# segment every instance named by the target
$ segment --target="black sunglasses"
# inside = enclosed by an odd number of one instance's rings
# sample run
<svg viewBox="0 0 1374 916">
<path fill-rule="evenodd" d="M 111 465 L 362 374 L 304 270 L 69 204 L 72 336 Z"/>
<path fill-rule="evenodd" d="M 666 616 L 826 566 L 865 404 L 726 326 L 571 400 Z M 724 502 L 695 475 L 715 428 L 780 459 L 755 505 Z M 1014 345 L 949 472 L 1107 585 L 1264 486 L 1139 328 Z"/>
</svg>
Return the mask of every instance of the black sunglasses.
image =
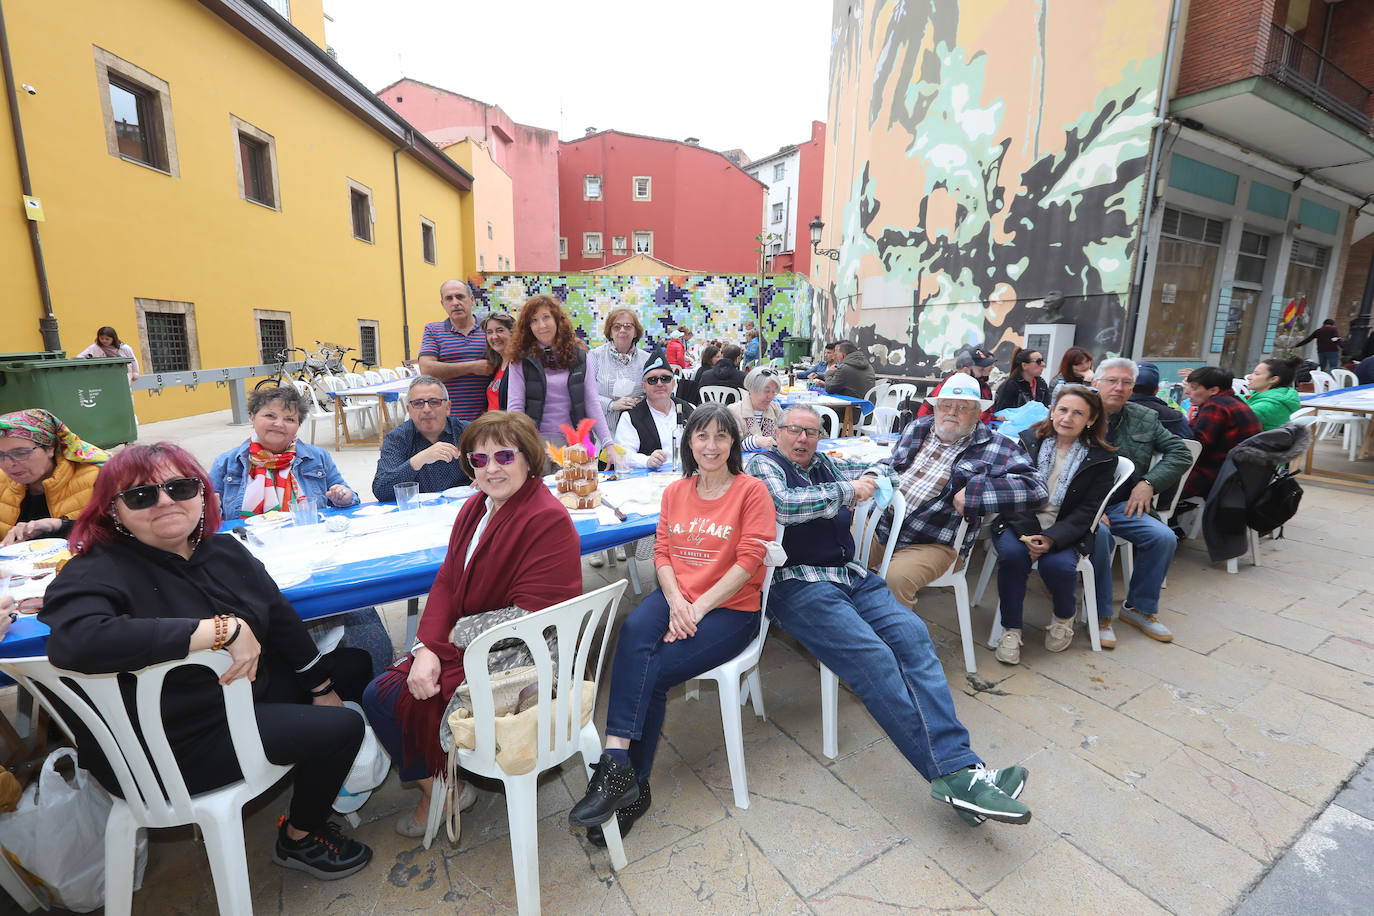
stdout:
<svg viewBox="0 0 1374 916">
<path fill-rule="evenodd" d="M 183 501 L 191 499 L 202 493 L 202 483 L 198 477 L 184 477 L 169 480 L 159 484 L 150 484 L 128 489 L 115 494 L 115 498 L 122 500 L 129 510 L 143 510 L 155 506 L 159 500 L 161 491 L 165 491 L 173 501 Z"/>
<path fill-rule="evenodd" d="M 672 383 L 675 377 L 671 375 L 659 375 L 655 376 L 646 376 L 643 380 L 645 385 L 667 385 Z"/>
</svg>

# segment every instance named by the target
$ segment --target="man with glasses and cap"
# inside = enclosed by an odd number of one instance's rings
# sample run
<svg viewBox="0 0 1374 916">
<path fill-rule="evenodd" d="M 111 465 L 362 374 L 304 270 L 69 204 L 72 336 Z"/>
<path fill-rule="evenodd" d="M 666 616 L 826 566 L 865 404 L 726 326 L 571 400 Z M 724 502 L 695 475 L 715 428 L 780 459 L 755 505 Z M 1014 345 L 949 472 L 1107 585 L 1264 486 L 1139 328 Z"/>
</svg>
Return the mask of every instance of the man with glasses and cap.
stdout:
<svg viewBox="0 0 1374 916">
<path fill-rule="evenodd" d="M 918 590 L 943 575 L 955 561 L 962 563 L 978 532 L 982 516 L 1037 508 L 1048 499 L 1048 493 L 1028 455 L 1016 440 L 994 433 L 979 418 L 991 405 L 974 378 L 958 372 L 943 382 L 938 396 L 927 397 L 935 412 L 908 425 L 885 463 L 890 468 L 894 484 L 902 490 L 906 500 L 906 516 L 899 531 L 891 531 L 891 513 L 885 513 L 876 530 L 879 543 L 898 538 L 885 580 L 902 604 L 914 607 Z M 965 543 L 953 543 L 962 519 L 969 521 Z M 872 552 L 874 569 L 881 560 L 882 552 L 876 545 Z"/>
<path fill-rule="evenodd" d="M 989 771 L 971 749 L 968 731 L 957 719 L 948 683 L 924 622 L 901 605 L 881 579 L 854 562 L 855 545 L 851 531 L 853 505 L 875 497 L 890 479 L 891 468 L 850 459 L 835 459 L 816 451 L 822 431 L 819 413 L 807 405 L 789 407 L 777 428 L 777 446 L 750 456 L 747 472 L 763 481 L 773 499 L 789 564 L 776 571 L 766 613 L 852 688 L 912 766 L 931 783 L 931 796 L 951 806 L 974 827 L 988 818 L 1013 823 L 1028 823 L 1031 810 L 1018 799 L 1027 777 L 1021 766 Z"/>
<path fill-rule="evenodd" d="M 644 366 L 642 380 L 645 397 L 633 407 L 622 413 L 614 432 L 614 441 L 626 449 L 629 466 L 656 469 L 666 463 L 671 463 L 674 433 L 684 425 L 693 408 L 691 404 L 674 396 L 676 378 L 663 351 L 655 351 Z"/>
<path fill-rule="evenodd" d="M 459 462 L 458 440 L 468 423 L 451 417 L 448 389 L 438 378 L 423 375 L 413 379 L 408 387 L 407 402 L 408 420 L 388 432 L 382 445 L 372 486 L 373 494 L 381 503 L 395 500 L 394 486 L 405 483 L 418 483 L 422 492 L 438 492 L 470 483 Z"/>
<path fill-rule="evenodd" d="M 979 382 L 981 398 L 990 402 L 994 398 L 989 379 L 992 367 L 996 364 L 995 358 L 981 348 L 959 350 L 955 358 L 955 369 L 946 380 L 956 374 L 964 373 Z M 933 409 L 928 399 L 922 402 L 916 414 L 917 419 L 933 414 Z M 990 408 L 980 417 L 985 424 L 993 421 L 993 412 Z M 938 397 L 940 389 L 946 382 L 942 381 L 930 394 L 931 397 Z"/>
</svg>

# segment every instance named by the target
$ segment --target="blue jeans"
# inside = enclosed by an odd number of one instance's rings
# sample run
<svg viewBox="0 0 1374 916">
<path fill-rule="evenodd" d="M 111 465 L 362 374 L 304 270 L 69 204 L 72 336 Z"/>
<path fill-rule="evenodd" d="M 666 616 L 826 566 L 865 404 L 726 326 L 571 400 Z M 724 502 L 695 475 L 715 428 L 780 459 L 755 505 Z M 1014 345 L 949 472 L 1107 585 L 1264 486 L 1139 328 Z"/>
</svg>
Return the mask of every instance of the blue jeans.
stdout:
<svg viewBox="0 0 1374 916">
<path fill-rule="evenodd" d="M 1096 585 L 1099 619 L 1109 619 L 1113 616 L 1112 600 L 1111 550 L 1114 536 L 1120 536 L 1134 545 L 1135 551 L 1133 575 L 1127 589 L 1126 603 L 1143 614 L 1157 614 L 1160 591 L 1177 546 L 1177 538 L 1165 524 L 1152 516 L 1127 517 L 1124 510 L 1126 503 L 1122 501 L 1108 506 L 1106 513 L 1111 525 L 1098 525 L 1092 560 Z"/>
<path fill-rule="evenodd" d="M 629 757 L 640 782 L 648 781 L 665 716 L 667 690 L 738 656 L 758 634 L 760 622 L 759 613 L 716 607 L 698 622 L 695 636 L 667 643 L 662 641 L 668 630 L 669 606 L 660 588 L 647 596 L 621 624 L 613 666 L 605 734 L 630 740 Z"/>
<path fill-rule="evenodd" d="M 361 698 L 360 705 L 377 738 L 396 765 L 400 780 L 405 781 L 416 781 L 435 774 L 428 771 L 423 756 L 410 762 L 408 766 L 404 764 L 402 729 L 397 717 L 397 708 L 400 697 L 406 690 L 406 682 L 403 678 L 384 686 L 379 677 L 368 684 Z"/>
<path fill-rule="evenodd" d="M 922 619 L 900 604 L 879 575 L 871 573 L 848 586 L 790 579 L 773 583 L 767 613 L 840 678 L 849 684 L 906 759 L 929 781 L 982 761 L 970 749 L 969 734 L 956 717 L 948 682 Z"/>
<path fill-rule="evenodd" d="M 1320 370 L 1330 372 L 1332 369 L 1339 368 L 1340 351 L 1330 351 L 1328 352 L 1318 352 Z"/>
<path fill-rule="evenodd" d="M 998 584 L 1002 627 L 1019 629 L 1022 625 L 1024 600 L 1032 565 L 1029 549 L 1012 530 L 1008 529 L 997 535 L 995 543 L 998 559 Z M 1061 619 L 1070 619 L 1074 616 L 1078 553 L 1070 546 L 1052 550 L 1040 557 L 1037 568 L 1042 579 L 1051 592 L 1054 616 Z"/>
</svg>

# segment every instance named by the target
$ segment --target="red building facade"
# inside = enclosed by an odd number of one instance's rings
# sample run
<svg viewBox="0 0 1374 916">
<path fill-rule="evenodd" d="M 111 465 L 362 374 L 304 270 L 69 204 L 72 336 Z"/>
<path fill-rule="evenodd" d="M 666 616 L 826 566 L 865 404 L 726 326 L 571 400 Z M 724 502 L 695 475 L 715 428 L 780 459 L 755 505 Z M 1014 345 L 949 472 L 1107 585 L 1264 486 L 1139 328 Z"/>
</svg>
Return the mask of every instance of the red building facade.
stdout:
<svg viewBox="0 0 1374 916">
<path fill-rule="evenodd" d="M 560 236 L 560 270 L 565 272 L 595 269 L 641 252 L 685 269 L 725 273 L 753 272 L 759 270 L 756 236 L 761 230 L 766 188 L 723 155 L 693 144 L 611 131 L 593 132 L 578 140 L 561 143 L 558 168 L 558 196 Z"/>
<path fill-rule="evenodd" d="M 412 79 L 402 79 L 377 92 L 380 99 L 425 133 L 430 140 L 442 145 L 470 137 L 486 142 L 494 162 L 511 176 L 514 219 L 514 269 L 521 271 L 560 271 L 558 252 L 559 224 L 558 139 L 556 131 L 516 123 L 499 107 Z"/>
</svg>

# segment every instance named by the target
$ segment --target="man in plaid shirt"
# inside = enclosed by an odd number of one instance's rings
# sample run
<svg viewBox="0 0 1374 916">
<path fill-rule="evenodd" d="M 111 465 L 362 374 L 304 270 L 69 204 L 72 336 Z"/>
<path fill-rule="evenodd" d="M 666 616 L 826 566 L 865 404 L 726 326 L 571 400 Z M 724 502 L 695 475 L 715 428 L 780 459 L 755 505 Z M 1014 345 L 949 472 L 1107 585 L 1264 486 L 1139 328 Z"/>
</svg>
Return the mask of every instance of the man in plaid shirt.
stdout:
<svg viewBox="0 0 1374 916">
<path fill-rule="evenodd" d="M 924 623 L 896 600 L 882 580 L 855 562 L 855 545 L 851 528 L 854 504 L 875 497 L 889 469 L 816 453 L 822 426 L 816 410 L 799 404 L 786 411 L 776 429 L 777 447 L 751 456 L 746 470 L 766 484 L 775 505 L 789 564 L 775 572 L 766 613 L 851 686 L 908 761 L 931 783 L 931 797 L 951 805 L 968 824 L 976 826 L 988 818 L 1013 823 L 1028 823 L 1031 810 L 1016 798 L 1024 786 L 1027 771 L 1018 766 L 989 771 L 970 747 L 969 733 L 957 719 L 948 683 Z"/>
<path fill-rule="evenodd" d="M 1194 438 L 1202 444 L 1202 450 L 1186 482 L 1182 495 L 1186 498 L 1208 495 L 1223 463 L 1235 445 L 1263 431 L 1259 418 L 1247 404 L 1234 396 L 1231 371 L 1214 366 L 1193 369 L 1184 383 L 1184 391 L 1196 412 L 1191 424 Z"/>
<path fill-rule="evenodd" d="M 915 420 L 905 429 L 885 464 L 906 498 L 906 514 L 899 532 L 891 532 L 891 512 L 878 523 L 877 538 L 882 544 L 895 535 L 898 541 L 886 575 L 886 582 L 903 605 L 914 606 L 919 589 L 943 575 L 956 560 L 961 565 L 980 528 L 982 516 L 1041 507 L 1049 495 L 1028 455 L 1016 440 L 992 432 L 980 419 L 980 413 L 991 406 L 972 377 L 958 372 L 945 381 L 937 394 L 926 398 L 934 409 L 933 415 Z M 954 544 L 959 526 L 967 518 L 968 526 L 964 544 Z M 871 552 L 874 565 L 881 560 L 881 549 Z"/>
</svg>

